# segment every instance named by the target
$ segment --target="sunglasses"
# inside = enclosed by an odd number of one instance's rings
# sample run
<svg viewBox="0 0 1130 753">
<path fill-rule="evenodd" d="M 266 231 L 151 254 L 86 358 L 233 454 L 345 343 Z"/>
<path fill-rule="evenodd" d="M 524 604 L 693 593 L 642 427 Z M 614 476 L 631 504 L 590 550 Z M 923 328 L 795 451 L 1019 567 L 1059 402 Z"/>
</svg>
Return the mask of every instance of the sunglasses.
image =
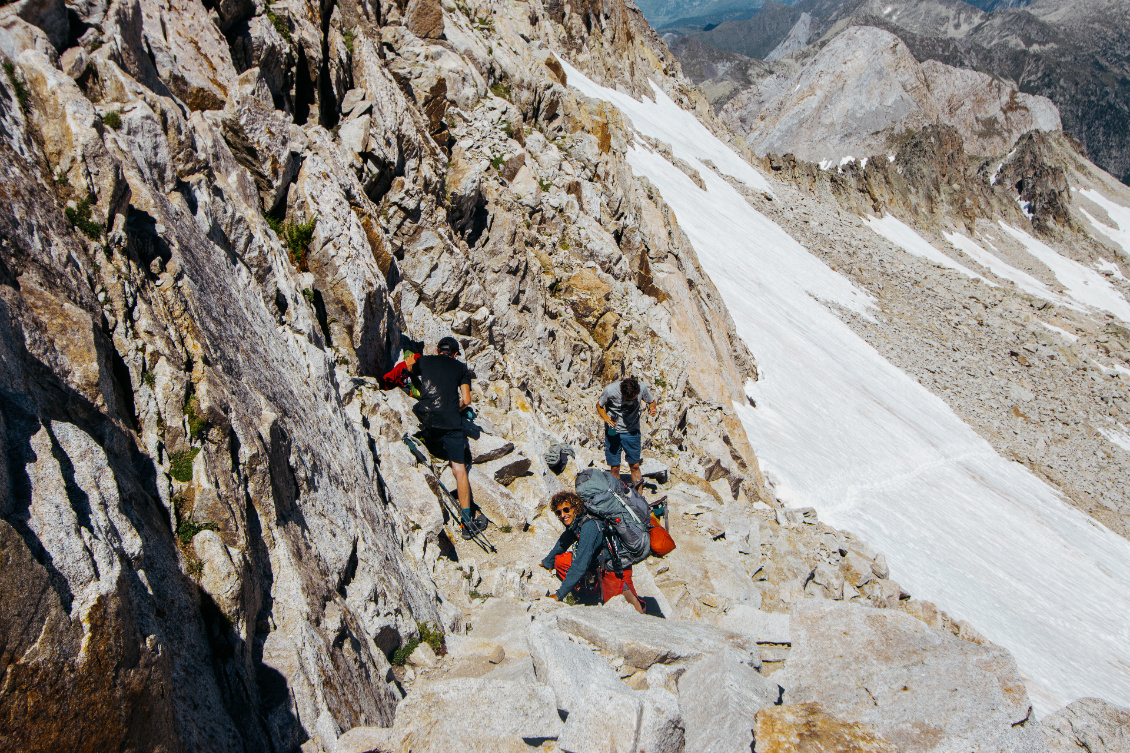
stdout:
<svg viewBox="0 0 1130 753">
<path fill-rule="evenodd" d="M 560 507 L 555 509 L 554 512 L 559 518 L 568 513 L 572 512 L 577 509 L 573 506 L 568 505 L 564 505 Z"/>
</svg>

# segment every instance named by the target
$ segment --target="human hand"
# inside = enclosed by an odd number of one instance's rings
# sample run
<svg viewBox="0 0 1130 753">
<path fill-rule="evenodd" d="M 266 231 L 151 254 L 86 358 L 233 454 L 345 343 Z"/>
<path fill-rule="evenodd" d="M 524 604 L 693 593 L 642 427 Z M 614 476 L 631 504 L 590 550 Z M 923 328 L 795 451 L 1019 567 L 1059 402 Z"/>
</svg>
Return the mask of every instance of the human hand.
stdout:
<svg viewBox="0 0 1130 753">
<path fill-rule="evenodd" d="M 547 592 L 546 596 L 551 599 L 555 601 L 557 601 L 558 600 L 555 592 Z"/>
<path fill-rule="evenodd" d="M 419 353 L 409 353 L 404 360 L 407 366 L 411 368 L 419 358 Z"/>
<path fill-rule="evenodd" d="M 657 414 L 657 404 L 654 402 L 649 404 L 649 412 L 650 416 L 655 417 Z"/>
</svg>

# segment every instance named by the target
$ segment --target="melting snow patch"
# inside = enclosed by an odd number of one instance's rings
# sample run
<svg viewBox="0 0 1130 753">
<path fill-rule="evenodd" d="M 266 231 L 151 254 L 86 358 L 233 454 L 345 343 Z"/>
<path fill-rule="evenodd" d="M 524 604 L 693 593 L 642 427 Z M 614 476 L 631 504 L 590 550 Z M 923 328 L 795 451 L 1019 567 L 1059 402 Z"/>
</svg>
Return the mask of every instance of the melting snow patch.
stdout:
<svg viewBox="0 0 1130 753">
<path fill-rule="evenodd" d="M 1094 265 L 1095 268 L 1102 273 L 1110 273 L 1111 276 L 1122 280 L 1126 280 L 1117 264 L 1104 259 L 1099 259 Z"/>
<path fill-rule="evenodd" d="M 1120 447 L 1125 451 L 1130 452 L 1130 433 L 1119 430 L 1098 427 L 1099 432 L 1105 436 L 1109 440 Z"/>
<path fill-rule="evenodd" d="M 777 494 L 791 505 L 816 507 L 826 523 L 855 532 L 886 554 L 899 583 L 973 625 L 988 638 L 1010 649 L 1024 672 L 1051 692 L 1034 699 L 1040 714 L 1083 696 L 1097 696 L 1122 705 L 1130 705 L 1130 640 L 1125 615 L 1130 613 L 1130 543 L 1065 503 L 1060 494 L 1022 466 L 1003 459 L 938 397 L 884 359 L 820 301 L 834 301 L 859 314 L 870 308 L 870 297 L 818 260 L 777 225 L 749 205 L 736 190 L 712 171 L 701 171 L 706 191 L 657 153 L 636 146 L 628 153 L 632 168 L 653 182 L 671 207 L 730 310 L 738 332 L 756 355 L 762 378 L 745 389 L 758 408 L 741 401 L 734 406 Z M 584 93 L 616 104 L 641 132 L 670 143 L 675 154 L 695 166 L 703 156 L 757 190 L 766 180 L 666 97 L 657 93 L 656 103 L 640 102 L 598 85 L 567 64 L 568 81 Z"/>
<path fill-rule="evenodd" d="M 1104 234 L 1120 245 L 1126 253 L 1130 255 L 1130 209 L 1112 201 L 1099 192 L 1093 189 L 1088 189 L 1077 192 L 1101 207 L 1107 214 L 1111 221 L 1115 223 L 1114 227 L 1108 225 L 1097 220 L 1084 210 L 1080 209 L 1087 217 L 1090 222 Z"/>
<path fill-rule="evenodd" d="M 959 233 L 944 233 L 945 237 L 950 244 L 967 255 L 999 277 L 1010 281 L 1017 285 L 1021 290 L 1056 304 L 1082 311 L 1087 309 L 1052 291 L 1044 283 L 1027 273 L 1012 266 L 984 249 L 970 238 Z"/>
<path fill-rule="evenodd" d="M 1050 269 L 1064 287 L 1068 295 L 1082 305 L 1105 311 L 1126 322 L 1130 322 L 1130 303 L 1098 272 L 1063 256 L 1047 245 L 1025 232 L 1000 222 L 1002 229 L 1025 246 L 1028 252 Z"/>
<path fill-rule="evenodd" d="M 971 278 L 980 280 L 995 287 L 995 284 L 953 260 L 937 249 L 908 226 L 889 213 L 881 219 L 870 217 L 865 220 L 871 229 L 905 251 L 939 265 L 959 272 Z"/>
<path fill-rule="evenodd" d="M 1048 330 L 1053 332 L 1062 336 L 1071 342 L 1076 342 L 1079 338 L 1078 336 L 1063 329 L 1042 321 L 1038 322 Z"/>
</svg>

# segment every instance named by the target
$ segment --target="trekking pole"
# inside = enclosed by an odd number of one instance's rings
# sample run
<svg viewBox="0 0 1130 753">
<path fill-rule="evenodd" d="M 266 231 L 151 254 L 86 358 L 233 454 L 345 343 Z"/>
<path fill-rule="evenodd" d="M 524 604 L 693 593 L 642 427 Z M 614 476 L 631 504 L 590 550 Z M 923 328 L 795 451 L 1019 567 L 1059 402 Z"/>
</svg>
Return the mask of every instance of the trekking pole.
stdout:
<svg viewBox="0 0 1130 753">
<path fill-rule="evenodd" d="M 406 434 L 402 438 L 418 464 L 423 463 L 430 469 L 434 476 L 437 484 L 442 491 L 441 498 L 442 502 L 447 509 L 449 517 L 454 521 L 462 521 L 461 508 L 458 501 L 444 485 L 440 479 L 440 475 L 432 462 L 422 451 L 410 435 Z M 492 543 L 488 540 L 483 531 L 478 531 L 473 534 L 472 539 L 485 552 L 498 552 Z M 489 524 L 491 520 L 484 515 Z"/>
</svg>

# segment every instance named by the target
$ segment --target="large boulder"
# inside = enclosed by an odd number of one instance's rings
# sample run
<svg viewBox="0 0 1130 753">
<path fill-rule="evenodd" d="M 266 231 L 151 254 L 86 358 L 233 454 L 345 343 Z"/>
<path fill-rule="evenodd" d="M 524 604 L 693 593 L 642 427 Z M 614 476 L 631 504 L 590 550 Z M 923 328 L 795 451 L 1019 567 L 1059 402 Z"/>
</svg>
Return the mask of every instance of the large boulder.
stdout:
<svg viewBox="0 0 1130 753">
<path fill-rule="evenodd" d="M 647 751 L 651 753 L 676 753 L 683 750 L 683 722 L 679 703 L 673 694 L 661 687 L 640 692 L 630 689 L 605 660 L 588 648 L 572 641 L 561 633 L 535 621 L 530 627 L 529 644 L 537 680 L 545 683 L 553 690 L 558 709 L 567 717 L 558 742 L 559 749 L 572 753 L 590 753 Z"/>
<path fill-rule="evenodd" d="M 557 739 L 562 729 L 562 722 L 557 712 L 553 693 L 548 687 L 521 682 L 485 678 L 460 678 L 417 683 L 397 708 L 396 719 L 391 731 L 380 743 L 386 750 L 459 751 L 490 753 L 502 751 L 529 751 L 526 740 Z"/>
<path fill-rule="evenodd" d="M 647 615 L 584 607 L 574 607 L 556 612 L 558 629 L 585 639 L 603 650 L 622 657 L 628 665 L 645 670 L 655 664 L 697 660 L 705 656 L 729 649 L 740 653 L 746 663 L 755 668 L 760 667 L 760 658 L 756 642 L 748 637 L 707 624 L 664 619 Z"/>
<path fill-rule="evenodd" d="M 66 45 L 69 32 L 69 23 L 66 5 L 60 0 L 21 0 L 4 8 L 0 13 L 0 18 L 10 15 L 16 16 L 43 31 L 54 47 L 58 50 L 63 50 Z"/>
<path fill-rule="evenodd" d="M 222 133 L 235 159 L 249 171 L 259 192 L 264 211 L 275 210 L 286 197 L 287 190 L 299 173 L 303 136 L 300 128 L 292 124 L 287 116 L 274 108 L 270 87 L 256 67 L 239 76 L 237 87 L 233 87 L 220 119 Z"/>
<path fill-rule="evenodd" d="M 739 604 L 731 607 L 720 617 L 716 620 L 716 624 L 723 628 L 750 636 L 758 643 L 791 644 L 790 618 L 788 614 L 763 611 L 747 604 Z"/>
<path fill-rule="evenodd" d="M 898 749 L 909 753 L 975 748 L 981 751 L 1043 750 L 1043 746 L 1032 715 L 1032 708 L 1013 657 L 1000 647 L 974 644 L 933 628 L 904 613 L 824 600 L 812 600 L 798 603 L 791 619 L 792 650 L 780 674 L 773 675 L 784 687 L 786 704 L 818 702 L 827 712 L 846 721 L 866 723 Z"/>
<path fill-rule="evenodd" d="M 753 737 L 752 732 L 758 710 L 775 704 L 781 695 L 777 684 L 763 677 L 745 663 L 743 654 L 728 650 L 707 656 L 689 668 L 678 681 L 679 697 L 684 719 L 687 748 L 698 753 L 727 753 L 731 751 L 748 750 Z"/>
<path fill-rule="evenodd" d="M 894 753 L 898 750 L 867 725 L 856 722 L 847 722 L 825 712 L 817 702 L 766 707 L 757 712 L 754 727 L 754 745 L 758 751 L 771 751 L 775 753 L 797 753 L 812 751 L 841 751 L 855 753 Z"/>
<path fill-rule="evenodd" d="M 1041 725 L 1050 753 L 1116 753 L 1130 751 L 1130 709 L 1122 708 L 1096 698 L 1084 698 L 1075 701 L 1064 708 L 1044 719 Z"/>
</svg>

